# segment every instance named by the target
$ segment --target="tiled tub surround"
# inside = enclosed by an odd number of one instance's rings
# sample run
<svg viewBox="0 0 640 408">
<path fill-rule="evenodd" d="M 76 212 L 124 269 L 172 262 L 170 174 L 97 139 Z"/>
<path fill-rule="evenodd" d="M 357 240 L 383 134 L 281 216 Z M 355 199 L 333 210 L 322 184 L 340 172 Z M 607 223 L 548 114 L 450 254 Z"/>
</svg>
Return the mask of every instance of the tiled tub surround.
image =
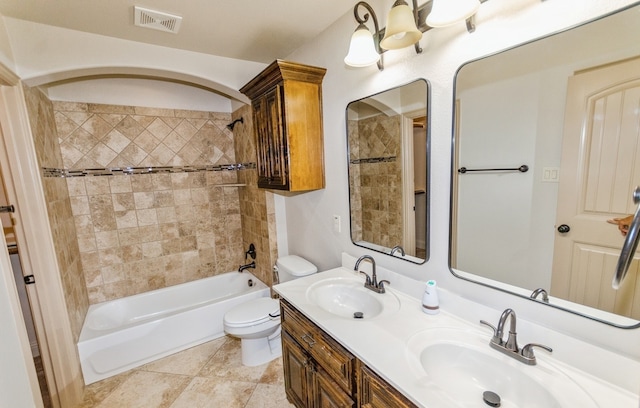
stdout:
<svg viewBox="0 0 640 408">
<path fill-rule="evenodd" d="M 41 178 L 44 191 L 51 230 L 53 236 L 54 246 L 72 332 L 75 340 L 79 337 L 82 325 L 89 303 L 81 262 L 81 257 L 75 229 L 75 221 L 72 213 L 69 195 L 65 179 L 57 178 Z M 63 160 L 59 149 L 52 102 L 42 92 L 35 88 L 24 87 L 25 99 L 39 167 L 64 168 Z"/>
<path fill-rule="evenodd" d="M 91 304 L 235 270 L 242 259 L 243 250 L 237 187 L 220 187 L 219 184 L 234 182 L 237 175 L 225 172 L 200 173 L 148 174 L 143 175 L 78 178 L 67 179 L 85 277 Z"/>
<path fill-rule="evenodd" d="M 99 177 L 75 177 L 66 179 L 90 304 L 122 297 L 235 270 L 242 260 L 243 248 L 238 187 L 224 187 L 220 185 L 238 182 L 234 171 L 204 172 L 119 175 Z M 84 169 L 113 167 L 208 166 L 236 163 L 233 134 L 225 128 L 231 119 L 231 114 L 134 107 L 54 102 L 55 117 L 64 169 Z"/>
<path fill-rule="evenodd" d="M 257 187 L 257 170 L 237 172 L 239 182 L 246 185 L 239 189 L 240 212 L 242 217 L 242 228 L 243 240 L 247 249 L 249 243 L 254 243 L 258 255 L 256 259 L 256 269 L 252 271 L 260 280 L 271 286 L 273 281 L 272 267 L 276 262 L 278 253 L 274 198 L 274 193 Z M 243 117 L 243 122 L 236 125 L 233 130 L 235 142 L 236 160 L 240 163 L 256 163 L 255 139 L 253 135 L 253 117 L 251 107 L 247 105 L 235 111 L 232 116 L 233 120 Z"/>
<path fill-rule="evenodd" d="M 89 305 L 237 269 L 249 244 L 254 241 L 258 250 L 256 276 L 268 285 L 272 282 L 271 266 L 275 263 L 277 251 L 273 194 L 255 187 L 255 169 L 238 171 L 129 175 L 77 178 L 41 177 L 65 302 L 75 343 L 78 339 Z M 63 169 L 162 166 L 213 166 L 255 161 L 250 105 L 233 112 L 233 118 L 245 117 L 245 126 L 236 126 L 233 134 L 226 129 L 232 114 L 60 102 L 52 102 L 38 89 L 24 86 L 24 92 L 39 168 Z M 254 183 L 247 187 L 223 187 L 219 184 Z"/>
<path fill-rule="evenodd" d="M 480 393 L 476 404 L 442 403 L 441 396 L 448 394 L 418 366 L 420 358 L 410 351 L 410 342 L 428 330 L 443 341 L 457 344 L 460 340 L 449 338 L 444 333 L 453 329 L 469 333 L 470 347 L 477 347 L 497 359 L 506 358 L 509 366 L 529 373 L 533 370 L 546 370 L 551 366 L 571 375 L 572 380 L 590 396 L 578 399 L 593 401 L 597 407 L 638 408 L 637 388 L 640 377 L 640 362 L 518 318 L 518 333 L 521 346 L 532 340 L 553 347 L 553 354 L 536 350 L 538 366 L 529 366 L 507 357 L 490 347 L 491 330 L 479 323 L 480 318 L 495 324 L 502 311 L 470 301 L 440 288 L 440 314 L 429 315 L 422 312 L 420 300 L 424 284 L 378 266 L 377 277 L 391 281 L 386 294 L 374 296 L 394 295 L 400 300 L 399 310 L 366 319 L 339 317 L 318 306 L 309 296 L 309 288 L 323 280 L 357 280 L 364 283 L 364 277 L 353 270 L 355 258 L 343 253 L 342 262 L 343 266 L 275 286 L 274 290 L 353 354 L 420 407 L 485 406 Z M 560 399 L 560 407 L 572 407 L 572 397 L 567 390 L 559 390 L 555 383 L 554 396 Z M 370 273 L 369 265 L 362 264 L 360 269 Z M 454 386 L 462 393 L 462 381 Z M 511 303 L 517 313 L 520 307 Z M 530 373 L 533 378 L 544 378 Z M 504 385 L 510 376 L 506 374 Z"/>
</svg>

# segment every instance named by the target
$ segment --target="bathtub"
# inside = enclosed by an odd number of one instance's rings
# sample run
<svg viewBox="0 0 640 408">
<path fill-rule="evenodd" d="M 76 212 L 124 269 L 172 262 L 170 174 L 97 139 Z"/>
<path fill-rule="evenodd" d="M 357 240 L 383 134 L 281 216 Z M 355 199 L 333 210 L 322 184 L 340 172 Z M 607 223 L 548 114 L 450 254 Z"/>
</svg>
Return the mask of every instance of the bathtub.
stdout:
<svg viewBox="0 0 640 408">
<path fill-rule="evenodd" d="M 90 306 L 77 344 L 85 384 L 90 384 L 188 348 L 224 336 L 223 316 L 231 308 L 250 299 L 270 296 L 270 288 L 246 271 L 242 273 L 233 272 L 127 297 Z"/>
</svg>

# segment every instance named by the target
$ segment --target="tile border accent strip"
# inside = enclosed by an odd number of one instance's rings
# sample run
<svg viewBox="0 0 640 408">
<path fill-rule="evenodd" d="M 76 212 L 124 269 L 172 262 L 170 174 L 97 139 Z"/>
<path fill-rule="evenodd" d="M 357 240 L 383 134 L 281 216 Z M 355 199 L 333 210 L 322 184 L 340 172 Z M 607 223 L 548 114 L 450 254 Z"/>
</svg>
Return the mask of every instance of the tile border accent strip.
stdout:
<svg viewBox="0 0 640 408">
<path fill-rule="evenodd" d="M 349 162 L 352 164 L 359 164 L 374 163 L 389 162 L 393 162 L 396 160 L 396 156 L 390 156 L 386 157 L 366 158 L 357 159 L 353 159 Z"/>
<path fill-rule="evenodd" d="M 247 163 L 241 163 L 218 165 L 192 166 L 157 166 L 110 168 L 72 169 L 62 169 L 42 167 L 42 173 L 43 177 L 58 177 L 67 178 L 76 177 L 99 176 L 129 175 L 138 174 L 173 173 L 212 171 L 234 171 L 252 169 L 256 169 L 256 164 L 252 162 Z"/>
</svg>

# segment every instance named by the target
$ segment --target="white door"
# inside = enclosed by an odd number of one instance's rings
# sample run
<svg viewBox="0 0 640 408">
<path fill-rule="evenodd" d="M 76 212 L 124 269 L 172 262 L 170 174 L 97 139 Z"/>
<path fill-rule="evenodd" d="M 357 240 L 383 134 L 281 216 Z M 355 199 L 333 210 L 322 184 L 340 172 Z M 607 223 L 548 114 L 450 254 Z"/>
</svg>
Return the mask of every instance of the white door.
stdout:
<svg viewBox="0 0 640 408">
<path fill-rule="evenodd" d="M 636 212 L 632 200 L 632 191 L 640 182 L 640 57 L 580 72 L 569 78 L 561 165 L 551 295 L 629 317 L 640 318 L 640 295 L 634 300 L 634 293 L 640 293 L 637 258 L 632 264 L 623 286 L 618 291 L 612 290 L 611 283 L 623 239 L 616 226 L 606 223 L 607 219 L 624 216 Z"/>
</svg>

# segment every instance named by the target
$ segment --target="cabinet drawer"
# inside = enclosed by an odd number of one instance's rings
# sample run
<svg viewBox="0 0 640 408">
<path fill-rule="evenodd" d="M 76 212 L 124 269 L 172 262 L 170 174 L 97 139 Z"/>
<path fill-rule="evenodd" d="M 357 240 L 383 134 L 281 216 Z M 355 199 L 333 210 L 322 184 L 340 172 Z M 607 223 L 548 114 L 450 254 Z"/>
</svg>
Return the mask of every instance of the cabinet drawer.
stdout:
<svg viewBox="0 0 640 408">
<path fill-rule="evenodd" d="M 355 357 L 313 323 L 292 307 L 285 300 L 281 300 L 282 310 L 282 329 L 298 342 L 301 346 L 333 379 L 337 383 L 346 391 L 351 394 L 354 388 Z"/>
</svg>

